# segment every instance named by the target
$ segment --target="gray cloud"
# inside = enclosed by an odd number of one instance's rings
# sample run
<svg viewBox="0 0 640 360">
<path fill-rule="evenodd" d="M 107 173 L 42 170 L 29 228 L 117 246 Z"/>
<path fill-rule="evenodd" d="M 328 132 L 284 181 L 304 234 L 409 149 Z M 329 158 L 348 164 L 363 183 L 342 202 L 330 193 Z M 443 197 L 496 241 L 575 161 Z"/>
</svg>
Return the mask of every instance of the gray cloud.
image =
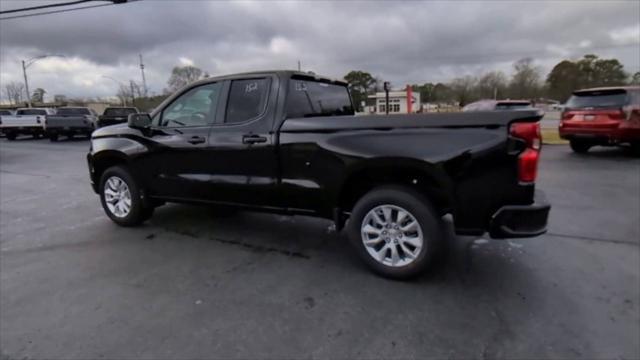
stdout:
<svg viewBox="0 0 640 360">
<path fill-rule="evenodd" d="M 165 85 L 170 69 L 184 58 L 213 74 L 269 68 L 294 68 L 299 58 L 304 68 L 339 78 L 351 69 L 362 69 L 398 84 L 446 80 L 452 77 L 497 69 L 509 71 L 511 63 L 522 57 L 533 57 L 545 71 L 560 59 L 591 53 L 621 58 L 628 71 L 638 71 L 640 67 L 640 2 L 529 2 L 504 1 L 486 2 L 277 2 L 245 3 L 194 1 L 157 1 L 145 0 L 133 3 L 38 17 L 0 21 L 0 82 L 20 80 L 19 59 L 44 53 L 60 53 L 66 55 L 70 64 L 66 68 L 53 60 L 36 64 L 29 70 L 34 82 L 52 93 L 64 93 L 75 96 L 106 96 L 114 93 L 114 84 L 99 77 L 104 74 L 125 80 L 140 78 L 136 64 L 138 52 L 145 55 L 150 89 L 160 92 Z M 25 6 L 25 2 L 3 0 L 0 7 L 4 9 Z"/>
</svg>

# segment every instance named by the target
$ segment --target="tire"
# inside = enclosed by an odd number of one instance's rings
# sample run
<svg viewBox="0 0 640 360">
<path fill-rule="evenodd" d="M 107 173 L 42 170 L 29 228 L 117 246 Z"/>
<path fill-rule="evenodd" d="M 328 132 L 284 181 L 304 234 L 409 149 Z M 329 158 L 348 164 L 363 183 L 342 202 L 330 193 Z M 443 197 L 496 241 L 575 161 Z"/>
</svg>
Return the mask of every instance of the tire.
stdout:
<svg viewBox="0 0 640 360">
<path fill-rule="evenodd" d="M 347 225 L 347 230 L 350 241 L 361 258 L 374 272 L 385 277 L 395 279 L 407 279 L 420 275 L 433 263 L 435 255 L 439 253 L 443 240 L 442 221 L 426 197 L 408 187 L 391 185 L 375 188 L 361 198 L 356 204 Z M 385 211 L 392 221 L 386 221 L 387 225 L 382 225 L 388 218 L 382 217 Z M 404 212 L 408 214 L 399 222 L 400 212 Z M 412 222 L 416 222 L 418 226 L 409 226 Z M 365 245 L 365 240 L 369 240 L 371 245 Z M 408 231 L 403 231 L 401 227 L 407 227 Z M 376 220 L 375 212 L 381 221 Z M 421 236 L 421 242 L 417 240 Z"/>
<path fill-rule="evenodd" d="M 145 207 L 141 197 L 140 187 L 135 181 L 133 177 L 127 169 L 121 166 L 114 166 L 105 170 L 101 177 L 99 189 L 99 193 L 102 206 L 106 214 L 112 221 L 121 226 L 134 226 L 140 224 L 151 217 L 153 213 L 153 207 Z M 127 199 L 129 206 L 126 212 Z M 114 193 L 118 199 L 114 201 Z M 121 186 L 123 182 L 125 187 Z"/>
<path fill-rule="evenodd" d="M 630 148 L 632 156 L 639 157 L 640 157 L 640 142 L 633 142 L 635 143 L 631 143 L 631 148 Z"/>
<path fill-rule="evenodd" d="M 11 141 L 15 140 L 17 136 L 16 133 L 11 132 L 7 132 L 6 134 L 6 138 Z"/>
<path fill-rule="evenodd" d="M 51 142 L 55 142 L 58 141 L 59 136 L 56 132 L 55 134 L 51 134 L 49 135 L 49 139 Z"/>
<path fill-rule="evenodd" d="M 582 141 L 575 140 L 571 140 L 570 142 L 570 146 L 573 151 L 573 152 L 581 154 L 587 153 L 592 146 L 592 145 L 586 142 Z"/>
</svg>

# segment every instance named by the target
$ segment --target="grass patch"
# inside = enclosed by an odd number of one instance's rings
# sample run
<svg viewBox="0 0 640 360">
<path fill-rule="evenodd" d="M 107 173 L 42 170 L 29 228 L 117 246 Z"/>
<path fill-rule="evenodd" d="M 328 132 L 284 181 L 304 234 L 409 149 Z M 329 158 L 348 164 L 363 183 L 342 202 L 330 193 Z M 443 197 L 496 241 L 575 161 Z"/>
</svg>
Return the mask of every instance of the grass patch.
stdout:
<svg viewBox="0 0 640 360">
<path fill-rule="evenodd" d="M 541 129 L 542 138 L 543 140 L 543 144 L 551 144 L 553 145 L 566 144 L 570 143 L 568 141 L 560 138 L 559 134 L 558 129 Z"/>
</svg>

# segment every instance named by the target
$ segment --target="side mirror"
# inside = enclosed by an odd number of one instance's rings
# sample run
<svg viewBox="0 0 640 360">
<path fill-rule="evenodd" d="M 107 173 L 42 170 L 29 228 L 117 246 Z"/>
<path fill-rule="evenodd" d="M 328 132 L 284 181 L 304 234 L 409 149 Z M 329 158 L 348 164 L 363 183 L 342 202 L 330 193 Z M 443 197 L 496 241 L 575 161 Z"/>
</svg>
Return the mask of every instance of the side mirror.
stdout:
<svg viewBox="0 0 640 360">
<path fill-rule="evenodd" d="M 130 128 L 139 129 L 144 129 L 150 127 L 152 120 L 149 114 L 145 113 L 133 113 L 128 115 L 128 125 Z"/>
</svg>

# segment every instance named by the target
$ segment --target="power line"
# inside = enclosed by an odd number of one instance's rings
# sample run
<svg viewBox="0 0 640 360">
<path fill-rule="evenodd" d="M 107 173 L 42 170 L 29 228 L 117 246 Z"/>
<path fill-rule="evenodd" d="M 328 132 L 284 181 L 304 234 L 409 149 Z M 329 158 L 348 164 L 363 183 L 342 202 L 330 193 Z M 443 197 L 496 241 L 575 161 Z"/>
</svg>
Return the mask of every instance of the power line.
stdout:
<svg viewBox="0 0 640 360">
<path fill-rule="evenodd" d="M 60 3 L 52 4 L 22 8 L 0 11 L 0 15 L 5 14 L 26 11 L 37 10 L 47 8 L 65 6 L 74 5 L 87 2 L 93 1 L 95 0 L 76 0 L 78 1 L 74 1 L 65 3 Z"/>
<path fill-rule="evenodd" d="M 5 20 L 22 18 L 52 14 L 68 12 L 78 10 L 94 8 L 108 6 L 117 5 L 121 2 L 113 1 L 115 2 L 104 4 L 94 5 L 81 7 L 77 7 L 69 9 L 57 10 L 42 12 L 31 14 L 20 15 L 5 17 L 0 18 L 0 20 Z M 129 0 L 128 3 L 135 1 L 140 1 L 138 0 Z"/>
</svg>

